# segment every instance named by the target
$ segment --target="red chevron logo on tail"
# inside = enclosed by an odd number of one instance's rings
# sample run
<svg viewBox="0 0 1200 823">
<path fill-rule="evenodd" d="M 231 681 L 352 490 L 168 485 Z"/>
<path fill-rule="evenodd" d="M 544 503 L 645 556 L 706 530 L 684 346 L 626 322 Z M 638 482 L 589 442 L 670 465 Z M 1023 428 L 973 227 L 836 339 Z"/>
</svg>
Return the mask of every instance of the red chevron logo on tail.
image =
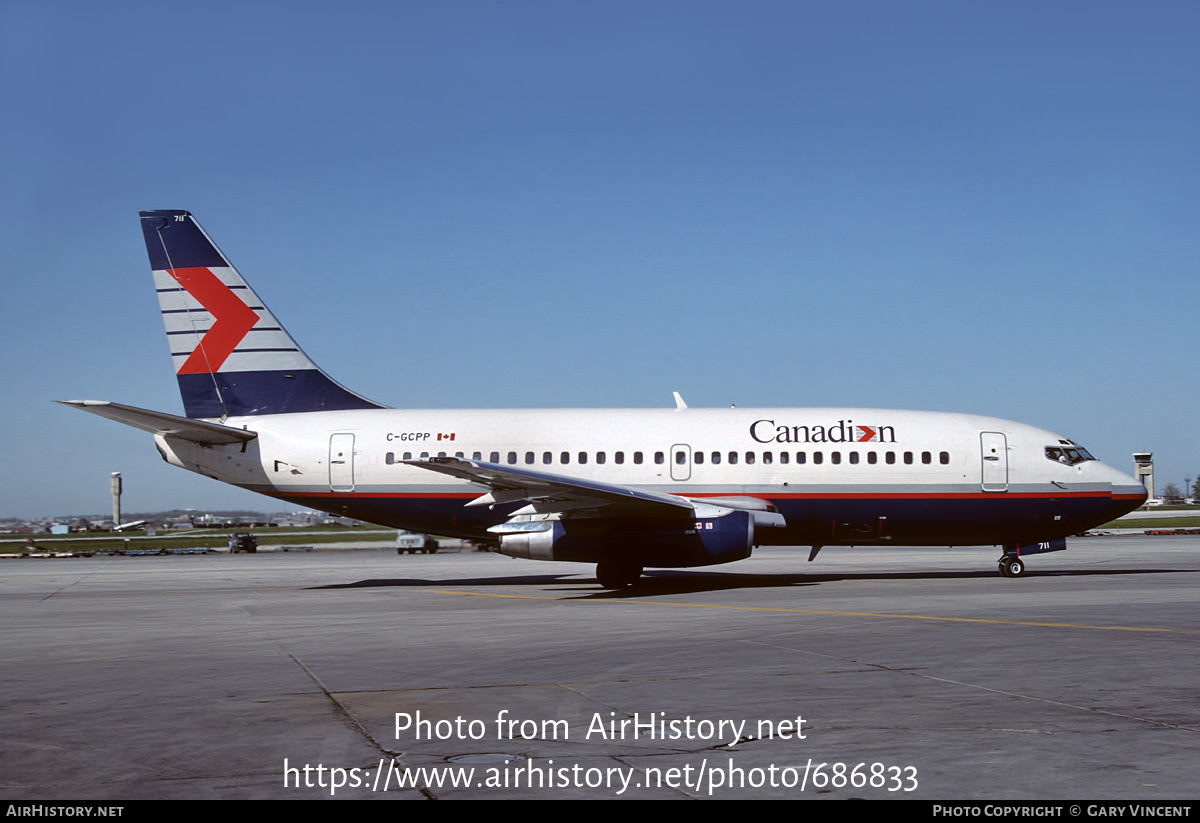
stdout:
<svg viewBox="0 0 1200 823">
<path fill-rule="evenodd" d="M 168 273 L 213 316 L 214 321 L 177 373 L 188 374 L 216 372 L 259 319 L 258 315 L 237 296 L 206 267 L 167 269 Z"/>
</svg>

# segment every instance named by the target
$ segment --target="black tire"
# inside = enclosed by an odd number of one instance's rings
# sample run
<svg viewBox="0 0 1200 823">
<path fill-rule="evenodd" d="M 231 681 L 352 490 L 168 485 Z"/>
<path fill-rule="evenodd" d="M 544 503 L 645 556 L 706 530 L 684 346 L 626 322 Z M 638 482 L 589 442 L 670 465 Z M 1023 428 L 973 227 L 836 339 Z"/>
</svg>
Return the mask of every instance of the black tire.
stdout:
<svg viewBox="0 0 1200 823">
<path fill-rule="evenodd" d="M 1026 569 L 1024 562 L 1018 558 L 1012 558 L 1008 564 L 1008 576 L 1014 578 L 1024 576 Z"/>
<path fill-rule="evenodd" d="M 620 589 L 627 588 L 635 584 L 642 575 L 643 566 L 616 562 L 602 562 L 597 564 L 596 577 L 602 587 L 610 589 Z"/>
</svg>

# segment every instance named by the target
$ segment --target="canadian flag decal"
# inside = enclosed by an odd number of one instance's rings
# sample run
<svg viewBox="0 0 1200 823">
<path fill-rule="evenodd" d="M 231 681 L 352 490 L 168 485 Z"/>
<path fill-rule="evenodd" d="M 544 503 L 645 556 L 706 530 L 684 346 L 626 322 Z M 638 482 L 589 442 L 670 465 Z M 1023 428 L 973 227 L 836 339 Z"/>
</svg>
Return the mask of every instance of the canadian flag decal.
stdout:
<svg viewBox="0 0 1200 823">
<path fill-rule="evenodd" d="M 168 273 L 213 316 L 214 321 L 178 371 L 178 374 L 187 374 L 217 372 L 224 362 L 259 319 L 258 315 L 224 284 L 206 267 L 167 269 Z"/>
<path fill-rule="evenodd" d="M 442 433 L 438 433 L 437 437 L 437 441 L 448 440 L 452 441 L 455 440 L 455 433 L 444 434 Z"/>
</svg>

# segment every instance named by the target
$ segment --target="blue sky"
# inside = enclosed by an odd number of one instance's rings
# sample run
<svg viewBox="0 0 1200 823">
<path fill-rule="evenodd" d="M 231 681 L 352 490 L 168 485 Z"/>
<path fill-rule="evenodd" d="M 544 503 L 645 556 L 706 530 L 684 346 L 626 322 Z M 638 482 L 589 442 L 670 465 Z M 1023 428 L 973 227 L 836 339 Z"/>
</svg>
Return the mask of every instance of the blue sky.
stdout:
<svg viewBox="0 0 1200 823">
<path fill-rule="evenodd" d="M 732 2 L 104 3 L 11 1 L 0 4 L 0 81 L 4 94 L 0 228 L 8 312 L 0 330 L 4 350 L 6 458 L 0 517 L 107 511 L 109 471 L 124 472 L 127 511 L 181 506 L 275 508 L 271 501 L 162 465 L 148 435 L 51 403 L 78 396 L 181 411 L 135 212 L 153 207 L 190 209 L 312 357 L 338 380 L 369 397 L 399 407 L 664 407 L 678 389 L 692 406 L 866 406 L 976 412 L 1034 423 L 1078 440 L 1104 461 L 1129 469 L 1133 450 L 1155 451 L 1160 484 L 1200 473 L 1196 352 L 1200 249 L 1200 7 L 1193 3 Z"/>
</svg>

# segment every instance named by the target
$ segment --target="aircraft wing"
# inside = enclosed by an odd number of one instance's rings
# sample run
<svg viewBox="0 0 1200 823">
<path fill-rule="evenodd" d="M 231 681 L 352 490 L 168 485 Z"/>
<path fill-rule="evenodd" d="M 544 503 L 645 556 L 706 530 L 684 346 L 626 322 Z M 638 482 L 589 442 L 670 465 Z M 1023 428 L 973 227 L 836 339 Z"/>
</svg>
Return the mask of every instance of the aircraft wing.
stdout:
<svg viewBox="0 0 1200 823">
<path fill-rule="evenodd" d="M 145 431 L 208 445 L 227 444 L 250 441 L 258 436 L 256 432 L 139 408 L 106 401 L 84 400 L 68 400 L 59 402 Z"/>
<path fill-rule="evenodd" d="M 604 508 L 606 514 L 622 513 L 649 516 L 687 517 L 694 514 L 696 505 L 691 501 L 677 496 L 515 467 L 453 457 L 433 457 L 420 460 L 407 460 L 406 464 L 456 477 L 492 490 L 465 505 L 477 506 L 528 500 L 537 513 L 562 512 Z"/>
<path fill-rule="evenodd" d="M 757 527 L 785 527 L 786 520 L 766 501 L 750 497 L 728 497 L 699 500 L 624 486 L 510 466 L 452 457 L 435 457 L 402 462 L 407 464 L 456 477 L 492 490 L 469 502 L 466 506 L 483 506 L 527 500 L 531 506 L 510 513 L 511 518 L 529 514 L 569 513 L 576 517 L 620 515 L 674 517 L 713 517 L 735 510 L 747 510 Z"/>
</svg>

